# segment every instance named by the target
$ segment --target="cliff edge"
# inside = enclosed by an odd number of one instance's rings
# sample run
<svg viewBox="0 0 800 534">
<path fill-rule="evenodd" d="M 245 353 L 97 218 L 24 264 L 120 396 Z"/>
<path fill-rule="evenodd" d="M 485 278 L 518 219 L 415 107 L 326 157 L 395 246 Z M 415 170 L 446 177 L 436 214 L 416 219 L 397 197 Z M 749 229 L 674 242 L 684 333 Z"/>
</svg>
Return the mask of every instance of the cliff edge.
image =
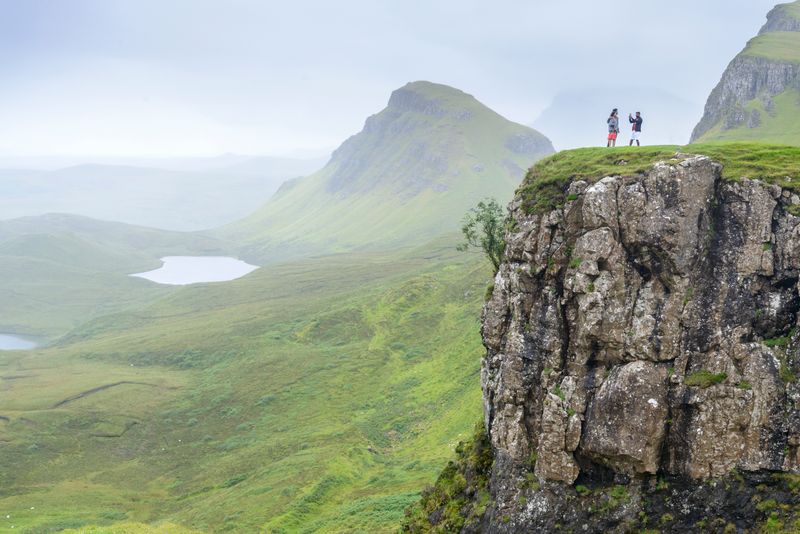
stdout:
<svg viewBox="0 0 800 534">
<path fill-rule="evenodd" d="M 482 333 L 487 352 L 482 369 L 486 434 L 469 447 L 491 451 L 493 462 L 454 462 L 450 479 L 460 472 L 464 482 L 433 507 L 429 490 L 416 517 L 450 531 L 513 532 L 635 532 L 652 529 L 662 532 L 746 532 L 771 519 L 783 526 L 800 527 L 800 441 L 798 325 L 800 260 L 800 199 L 791 186 L 800 179 L 800 149 L 722 145 L 646 152 L 587 150 L 560 153 L 533 167 L 511 205 L 506 254 L 483 312 Z M 459 523 L 445 513 L 450 502 L 459 501 L 464 521 Z M 783 165 L 781 156 L 791 155 L 795 163 Z"/>
</svg>

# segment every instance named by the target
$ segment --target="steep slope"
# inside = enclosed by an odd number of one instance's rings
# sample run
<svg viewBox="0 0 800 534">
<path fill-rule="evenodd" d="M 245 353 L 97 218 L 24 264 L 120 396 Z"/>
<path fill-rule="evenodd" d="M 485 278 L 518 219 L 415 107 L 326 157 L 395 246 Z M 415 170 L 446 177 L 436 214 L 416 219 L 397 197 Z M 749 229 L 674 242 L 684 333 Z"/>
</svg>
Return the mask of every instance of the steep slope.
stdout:
<svg viewBox="0 0 800 534">
<path fill-rule="evenodd" d="M 0 222 L 0 332 L 32 335 L 37 337 L 52 338 L 64 333 L 91 317 L 113 312 L 132 304 L 145 302 L 169 291 L 143 280 L 130 278 L 127 274 L 157 268 L 161 256 L 188 254 L 204 255 L 225 253 L 228 246 L 216 240 L 199 235 L 165 231 L 91 219 L 72 215 L 51 214 L 39 217 L 27 217 Z"/>
<path fill-rule="evenodd" d="M 703 142 L 719 140 L 754 140 L 795 145 L 800 145 L 800 1 L 776 6 L 768 15 L 768 20 L 759 33 L 729 65 L 707 101 L 704 116 L 692 133 L 692 142 Z"/>
<path fill-rule="evenodd" d="M 452 88 L 427 82 L 413 82 L 393 92 L 386 109 L 367 119 L 363 131 L 349 139 L 336 150 L 327 166 L 314 175 L 287 183 L 263 208 L 250 217 L 223 230 L 222 236 L 247 243 L 247 256 L 262 260 L 367 247 L 386 247 L 421 241 L 457 228 L 463 213 L 484 196 L 508 199 L 530 164 L 553 150 L 549 141 L 536 131 L 508 121 L 484 106 L 471 96 Z"/>
<path fill-rule="evenodd" d="M 478 435 L 411 514 L 407 528 L 500 532 L 731 532 L 797 532 L 800 527 L 800 393 L 800 351 L 798 281 L 800 148 L 729 144 L 683 147 L 701 156 L 666 147 L 644 151 L 583 150 L 555 155 L 532 169 L 512 205 L 506 253 L 482 319 L 482 337 L 487 350 L 482 369 L 486 437 Z"/>
</svg>

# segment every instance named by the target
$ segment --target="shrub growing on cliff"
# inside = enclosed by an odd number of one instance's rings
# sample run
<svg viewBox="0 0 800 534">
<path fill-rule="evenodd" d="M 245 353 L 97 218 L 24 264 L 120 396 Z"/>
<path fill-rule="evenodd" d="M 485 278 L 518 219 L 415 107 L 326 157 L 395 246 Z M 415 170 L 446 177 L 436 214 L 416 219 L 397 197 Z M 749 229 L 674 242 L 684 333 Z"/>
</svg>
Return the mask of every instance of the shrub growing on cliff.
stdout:
<svg viewBox="0 0 800 534">
<path fill-rule="evenodd" d="M 462 231 L 466 241 L 458 246 L 458 250 L 465 251 L 471 248 L 481 249 L 493 265 L 494 273 L 498 271 L 500 263 L 505 247 L 504 234 L 507 222 L 500 204 L 494 199 L 488 198 L 481 201 L 465 215 L 463 220 Z"/>
</svg>

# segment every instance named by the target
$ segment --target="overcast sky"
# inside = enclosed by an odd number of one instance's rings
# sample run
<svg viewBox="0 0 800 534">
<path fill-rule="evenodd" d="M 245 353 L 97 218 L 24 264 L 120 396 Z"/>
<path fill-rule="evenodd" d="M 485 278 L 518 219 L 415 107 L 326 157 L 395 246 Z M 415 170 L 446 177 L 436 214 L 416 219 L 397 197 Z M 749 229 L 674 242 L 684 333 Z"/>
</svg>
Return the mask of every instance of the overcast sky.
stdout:
<svg viewBox="0 0 800 534">
<path fill-rule="evenodd" d="M 217 155 L 225 152 L 282 155 L 328 151 L 361 128 L 366 117 L 384 107 L 391 91 L 409 81 L 423 79 L 457 86 L 512 120 L 530 124 L 561 90 L 632 84 L 656 87 L 701 105 L 730 60 L 758 30 L 775 0 L 602 0 L 278 0 L 0 0 L 0 156 L 58 155 L 137 156 Z"/>
</svg>

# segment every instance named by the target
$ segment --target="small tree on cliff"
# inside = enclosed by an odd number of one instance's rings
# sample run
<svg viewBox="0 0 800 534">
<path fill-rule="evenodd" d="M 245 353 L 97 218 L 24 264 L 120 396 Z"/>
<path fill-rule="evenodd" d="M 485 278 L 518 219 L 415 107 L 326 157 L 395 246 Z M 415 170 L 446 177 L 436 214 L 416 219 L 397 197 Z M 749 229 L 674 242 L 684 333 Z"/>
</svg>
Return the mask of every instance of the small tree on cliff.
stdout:
<svg viewBox="0 0 800 534">
<path fill-rule="evenodd" d="M 495 274 L 497 273 L 505 247 L 504 235 L 506 223 L 502 208 L 494 198 L 488 198 L 481 201 L 464 216 L 462 228 L 462 232 L 466 240 L 456 248 L 461 251 L 465 251 L 471 248 L 477 248 L 482 250 L 493 265 Z"/>
</svg>

